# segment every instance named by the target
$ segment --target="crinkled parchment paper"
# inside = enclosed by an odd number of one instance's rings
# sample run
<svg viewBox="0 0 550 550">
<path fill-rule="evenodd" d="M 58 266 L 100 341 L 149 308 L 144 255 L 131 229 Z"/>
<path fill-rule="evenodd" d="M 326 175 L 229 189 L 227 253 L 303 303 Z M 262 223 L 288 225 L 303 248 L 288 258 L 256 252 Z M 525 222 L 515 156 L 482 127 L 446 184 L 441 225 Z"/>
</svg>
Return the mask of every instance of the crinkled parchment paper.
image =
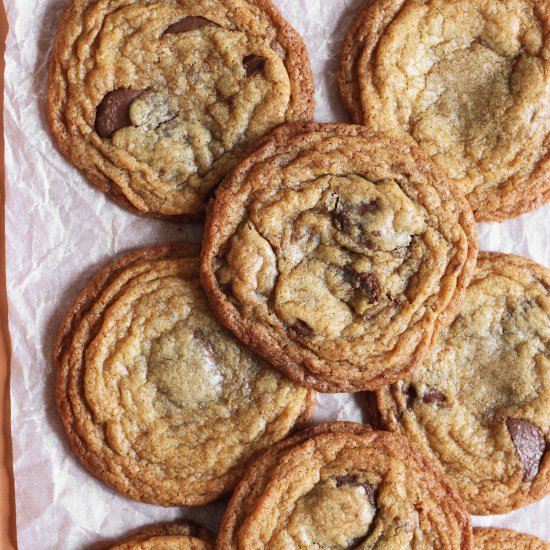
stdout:
<svg viewBox="0 0 550 550">
<path fill-rule="evenodd" d="M 139 246 L 185 239 L 200 240 L 200 228 L 142 219 L 125 212 L 87 184 L 83 177 L 58 154 L 47 131 L 45 113 L 47 59 L 61 11 L 68 0 L 4 0 L 10 27 L 6 55 L 5 115 L 7 190 L 7 268 L 11 340 L 13 353 L 11 385 L 12 423 L 19 548 L 24 549 L 80 549 L 116 537 L 144 524 L 190 516 L 215 530 L 224 507 L 220 503 L 193 510 L 150 506 L 136 503 L 116 493 L 85 471 L 74 457 L 66 439 L 54 405 L 54 375 L 51 359 L 52 341 L 63 314 L 92 274 L 116 255 Z M 318 107 L 316 117 L 319 121 L 346 120 L 336 94 L 335 74 L 340 46 L 351 17 L 363 0 L 278 0 L 277 5 L 307 41 L 315 74 Z M 519 253 L 550 267 L 550 205 L 506 224 L 480 225 L 482 249 Z M 506 516 L 480 518 L 475 523 L 490 526 L 506 526 L 550 540 L 550 498 Z M 362 420 L 356 396 L 326 395 L 319 398 L 316 420 L 341 419 Z"/>
</svg>

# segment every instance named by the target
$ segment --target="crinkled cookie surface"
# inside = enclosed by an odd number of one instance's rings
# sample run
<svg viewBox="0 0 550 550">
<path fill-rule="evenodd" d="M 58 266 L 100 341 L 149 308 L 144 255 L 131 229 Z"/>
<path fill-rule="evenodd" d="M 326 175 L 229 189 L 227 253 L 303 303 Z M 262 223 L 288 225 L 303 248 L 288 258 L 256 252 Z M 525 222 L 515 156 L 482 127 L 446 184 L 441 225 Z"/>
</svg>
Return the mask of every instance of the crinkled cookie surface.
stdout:
<svg viewBox="0 0 550 550">
<path fill-rule="evenodd" d="M 125 541 L 114 546 L 109 550 L 213 550 L 213 537 L 210 532 L 188 521 L 182 521 L 177 523 L 153 525 L 145 528 L 136 533 Z"/>
<path fill-rule="evenodd" d="M 257 548 L 268 550 L 299 550 L 310 548 L 329 550 L 389 548 L 419 550 L 438 548 L 466 550 L 473 547 L 469 516 L 445 479 L 421 454 L 411 448 L 404 438 L 391 433 L 378 431 L 353 423 L 338 422 L 318 426 L 302 432 L 275 446 L 251 464 L 234 493 L 223 518 L 216 547 L 222 550 L 246 550 Z"/>
<path fill-rule="evenodd" d="M 504 513 L 539 499 L 550 492 L 550 271 L 529 260 L 516 256 L 493 253 L 481 253 L 461 311 L 453 323 L 439 335 L 433 357 L 407 379 L 376 393 L 383 426 L 405 435 L 444 469 L 472 513 L 483 514 Z"/>
<path fill-rule="evenodd" d="M 455 195 L 416 148 L 367 132 L 364 128 L 342 124 L 324 125 L 307 124 L 282 128 L 225 180 L 209 213 L 202 259 L 202 281 L 210 301 L 220 318 L 238 337 L 296 381 L 323 391 L 354 391 L 377 388 L 399 378 L 420 363 L 439 328 L 449 323 L 457 311 L 474 267 L 477 250 L 477 236 L 472 214 L 463 196 Z"/>
<path fill-rule="evenodd" d="M 288 435 L 296 424 L 309 420 L 314 404 L 314 393 L 291 382 L 247 349 L 216 321 L 199 284 L 198 269 L 198 247 L 187 245 L 169 245 L 135 252 L 106 267 L 95 276 L 77 300 L 62 326 L 55 349 L 55 360 L 58 371 L 56 393 L 58 408 L 71 444 L 79 458 L 92 473 L 133 499 L 163 505 L 199 505 L 214 500 L 233 488 L 251 457 Z"/>
<path fill-rule="evenodd" d="M 506 529 L 488 528 L 474 528 L 475 550 L 550 550 L 550 543 L 544 541 L 533 536 Z"/>
<path fill-rule="evenodd" d="M 466 195 L 478 221 L 496 221 L 517 216 L 550 201 L 550 2 L 545 0 L 368 0 L 349 29 L 342 54 L 339 81 L 343 100 L 355 122 L 364 124 L 377 131 L 386 131 L 402 139 L 412 139 Z"/>
<path fill-rule="evenodd" d="M 254 143 L 265 134 L 286 121 L 311 119 L 314 107 L 312 78 L 306 50 L 299 36 L 282 17 L 269 0 L 73 0 L 62 17 L 51 60 L 48 100 L 50 128 L 62 153 L 86 175 L 88 179 L 122 205 L 138 213 L 155 217 L 190 219 L 200 216 L 213 189 Z"/>
</svg>

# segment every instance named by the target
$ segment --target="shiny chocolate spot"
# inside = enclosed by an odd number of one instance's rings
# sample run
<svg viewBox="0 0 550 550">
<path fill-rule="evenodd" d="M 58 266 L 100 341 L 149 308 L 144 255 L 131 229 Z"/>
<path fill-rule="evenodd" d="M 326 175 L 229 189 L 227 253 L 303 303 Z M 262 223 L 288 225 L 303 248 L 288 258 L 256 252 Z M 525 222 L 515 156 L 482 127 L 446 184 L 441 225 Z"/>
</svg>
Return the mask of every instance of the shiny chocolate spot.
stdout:
<svg viewBox="0 0 550 550">
<path fill-rule="evenodd" d="M 163 34 L 176 34 L 188 32 L 205 26 L 219 26 L 218 24 L 211 21 L 203 17 L 199 16 L 189 16 L 184 18 L 169 26 Z"/>
<path fill-rule="evenodd" d="M 108 138 L 120 128 L 132 125 L 130 118 L 130 107 L 134 100 L 142 94 L 145 90 L 135 90 L 124 88 L 120 88 L 106 94 L 96 110 L 95 130 L 100 137 L 104 138 Z"/>
<path fill-rule="evenodd" d="M 303 337 L 310 337 L 313 335 L 313 331 L 304 321 L 298 320 L 289 328 L 297 335 Z"/>
<path fill-rule="evenodd" d="M 427 404 L 441 404 L 447 402 L 447 397 L 441 391 L 436 388 L 431 386 L 427 386 L 422 396 L 422 401 Z"/>
<path fill-rule="evenodd" d="M 248 77 L 263 70 L 265 66 L 266 60 L 262 57 L 257 55 L 251 54 L 253 55 L 246 56 L 243 60 L 243 65 L 245 69 L 246 75 Z"/>
<path fill-rule="evenodd" d="M 526 420 L 514 418 L 507 418 L 505 422 L 516 450 L 518 456 L 523 465 L 524 470 L 523 481 L 528 482 L 533 480 L 536 476 L 540 467 L 541 462 L 546 450 L 546 444 L 543 432 L 539 427 Z"/>
</svg>

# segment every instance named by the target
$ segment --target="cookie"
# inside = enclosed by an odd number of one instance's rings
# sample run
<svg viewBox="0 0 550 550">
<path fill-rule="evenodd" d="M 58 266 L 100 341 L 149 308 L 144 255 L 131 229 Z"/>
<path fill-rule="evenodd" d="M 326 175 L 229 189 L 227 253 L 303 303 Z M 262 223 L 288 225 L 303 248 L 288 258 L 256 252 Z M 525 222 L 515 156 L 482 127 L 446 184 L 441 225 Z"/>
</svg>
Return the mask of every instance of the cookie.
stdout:
<svg viewBox="0 0 550 550">
<path fill-rule="evenodd" d="M 314 109 L 313 80 L 306 49 L 299 35 L 282 17 L 270 0 L 175 0 L 156 2 L 145 0 L 73 0 L 62 16 L 51 58 L 48 98 L 50 128 L 60 151 L 96 186 L 121 205 L 138 214 L 159 218 L 188 221 L 200 218 L 207 202 L 216 185 L 260 138 L 285 121 L 311 120 Z"/>
<path fill-rule="evenodd" d="M 460 313 L 452 324 L 441 333 L 437 340 L 433 357 L 407 379 L 377 392 L 382 425 L 406 436 L 426 454 L 441 465 L 473 514 L 501 514 L 538 500 L 550 492 L 550 270 L 519 256 L 482 252 Z"/>
<path fill-rule="evenodd" d="M 353 391 L 377 388 L 402 377 L 422 361 L 440 327 L 449 323 L 456 313 L 473 270 L 477 251 L 477 232 L 472 214 L 463 196 L 453 192 L 417 148 L 371 133 L 362 127 L 342 124 L 307 124 L 282 127 L 225 179 L 208 214 L 200 275 L 211 304 L 222 321 L 245 343 L 297 382 L 324 392 Z"/>
<path fill-rule="evenodd" d="M 454 185 L 465 193 L 478 221 L 502 221 L 535 209 L 550 200 L 550 0 L 367 0 L 352 24 L 344 43 L 338 80 L 343 101 L 354 121 L 419 145 Z"/>
<path fill-rule="evenodd" d="M 150 526 L 142 529 L 123 542 L 119 543 L 109 550 L 214 550 L 214 538 L 209 531 L 188 521 L 183 520 L 177 523 L 169 523 Z"/>
<path fill-rule="evenodd" d="M 544 541 L 533 536 L 520 533 L 508 529 L 486 528 L 477 528 L 473 530 L 476 550 L 550 550 L 550 543 Z"/>
<path fill-rule="evenodd" d="M 56 396 L 58 409 L 72 447 L 86 468 L 109 485 L 135 500 L 168 506 L 196 506 L 215 500 L 232 489 L 240 478 L 248 461 L 273 443 L 284 439 L 295 427 L 308 421 L 313 413 L 315 393 L 291 382 L 248 350 L 215 320 L 200 286 L 198 247 L 191 245 L 168 245 L 136 251 L 105 267 L 90 282 L 71 308 L 62 325 L 55 345 L 54 356 L 57 373 Z"/>
<path fill-rule="evenodd" d="M 348 422 L 337 422 L 317 426 L 304 431 L 273 447 L 251 464 L 232 496 L 222 521 L 216 547 L 225 550 L 246 550 L 254 548 L 282 549 L 407 548 L 414 550 L 427 548 L 472 549 L 472 537 L 469 517 L 453 490 L 442 474 L 400 436 Z"/>
</svg>

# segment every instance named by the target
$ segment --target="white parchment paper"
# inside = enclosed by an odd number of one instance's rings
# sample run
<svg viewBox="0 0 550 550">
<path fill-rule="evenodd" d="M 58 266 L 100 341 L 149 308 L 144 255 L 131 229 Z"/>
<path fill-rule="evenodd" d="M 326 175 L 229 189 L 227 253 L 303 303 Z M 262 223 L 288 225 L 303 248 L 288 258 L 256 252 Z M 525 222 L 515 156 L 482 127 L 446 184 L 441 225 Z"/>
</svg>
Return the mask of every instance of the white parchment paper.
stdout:
<svg viewBox="0 0 550 550">
<path fill-rule="evenodd" d="M 86 472 L 73 456 L 54 405 L 54 375 L 51 359 L 52 342 L 63 314 L 92 274 L 116 255 L 135 247 L 176 240 L 200 240 L 200 228 L 147 220 L 128 214 L 87 184 L 79 172 L 63 160 L 54 147 L 46 126 L 45 107 L 47 61 L 60 13 L 68 0 L 4 0 L 10 27 L 6 52 L 5 115 L 7 190 L 6 220 L 9 317 L 13 353 L 11 383 L 12 426 L 19 548 L 36 550 L 92 548 L 98 542 L 109 540 L 148 523 L 189 516 L 216 530 L 224 506 L 220 503 L 193 510 L 137 504 L 115 492 Z M 346 120 L 338 99 L 335 76 L 341 42 L 351 19 L 363 0 L 275 0 L 284 14 L 301 33 L 309 48 L 317 89 L 317 121 Z M 519 253 L 550 267 L 550 205 L 511 222 L 480 226 L 481 249 Z M 511 527 L 550 540 L 550 497 L 506 516 L 475 518 L 478 525 Z M 316 420 L 343 419 L 362 420 L 357 398 L 345 395 L 324 395 L 319 398 Z"/>
</svg>

